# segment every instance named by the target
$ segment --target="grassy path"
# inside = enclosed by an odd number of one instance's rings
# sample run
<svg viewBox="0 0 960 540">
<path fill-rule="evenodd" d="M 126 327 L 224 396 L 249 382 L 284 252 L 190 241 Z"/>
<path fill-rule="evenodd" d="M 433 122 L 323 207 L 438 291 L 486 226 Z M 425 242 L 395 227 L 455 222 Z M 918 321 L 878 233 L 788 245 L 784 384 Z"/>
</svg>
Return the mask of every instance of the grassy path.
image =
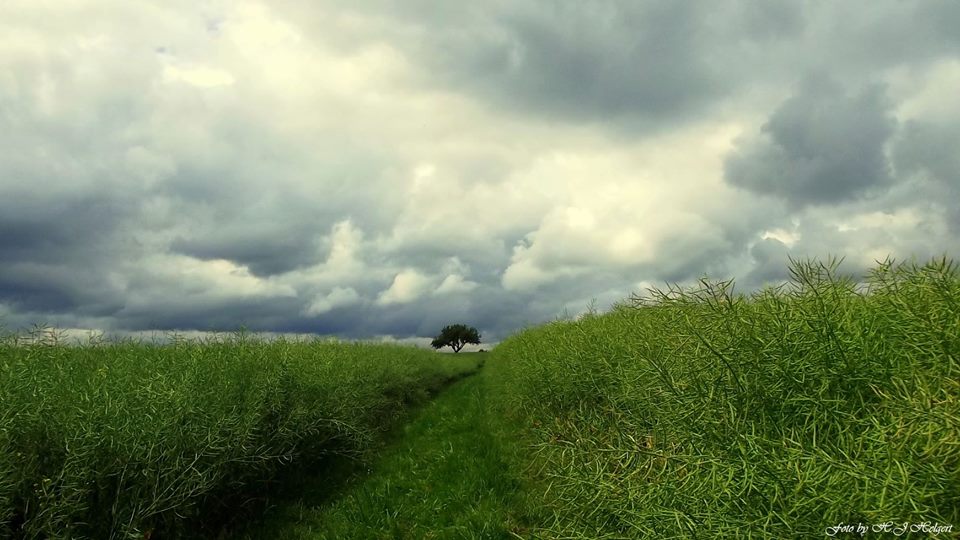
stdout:
<svg viewBox="0 0 960 540">
<path fill-rule="evenodd" d="M 311 480 L 305 488 L 274 510 L 248 539 L 430 539 L 516 538 L 509 530 L 519 530 L 511 513 L 519 487 L 517 479 L 511 476 L 504 445 L 509 444 L 496 417 L 489 413 L 482 373 L 456 383 L 418 411 L 399 432 L 367 474 L 352 479 L 342 491 L 331 497 L 322 479 Z"/>
</svg>

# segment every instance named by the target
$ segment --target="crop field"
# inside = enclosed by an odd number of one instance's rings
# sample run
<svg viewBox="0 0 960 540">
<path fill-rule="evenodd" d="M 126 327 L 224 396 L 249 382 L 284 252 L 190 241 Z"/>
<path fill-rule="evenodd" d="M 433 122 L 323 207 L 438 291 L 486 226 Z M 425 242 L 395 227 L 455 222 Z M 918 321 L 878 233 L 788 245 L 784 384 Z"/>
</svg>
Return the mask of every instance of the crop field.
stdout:
<svg viewBox="0 0 960 540">
<path fill-rule="evenodd" d="M 702 280 L 697 287 L 662 290 L 624 300 L 607 312 L 532 327 L 511 336 L 487 353 L 446 354 L 389 345 L 267 341 L 242 333 L 226 339 L 157 345 L 134 342 L 94 343 L 78 347 L 6 337 L 0 351 L 0 538 L 263 538 L 319 539 L 474 538 L 601 539 L 628 538 L 818 538 L 837 525 L 899 523 L 960 527 L 960 272 L 945 258 L 922 265 L 881 263 L 859 282 L 837 273 L 837 262 L 792 261 L 790 282 L 747 295 L 735 293 L 733 283 Z M 344 461 L 363 465 L 338 469 Z"/>
<path fill-rule="evenodd" d="M 954 265 L 945 259 L 922 265 L 879 264 L 862 284 L 835 274 L 836 263 L 792 262 L 790 284 L 747 296 L 734 294 L 730 283 L 701 282 L 698 288 L 666 290 L 619 305 L 609 313 L 532 328 L 511 337 L 497 347 L 487 369 L 498 382 L 496 400 L 521 433 L 528 449 L 527 470 L 536 487 L 534 500 L 547 516 L 530 535 L 541 538 L 819 538 L 832 525 L 887 522 L 960 526 L 960 278 Z"/>
<path fill-rule="evenodd" d="M 406 405 L 427 400 L 431 391 L 477 367 L 475 357 L 443 355 L 410 347 L 364 344 L 267 342 L 242 333 L 224 340 L 159 345 L 129 342 L 92 344 L 79 347 L 40 342 L 24 345 L 11 335 L 0 343 L 0 538 L 165 538 L 214 536 L 220 526 L 256 503 L 260 492 L 290 463 L 318 462 L 325 456 L 360 456 L 369 451 L 379 432 L 389 426 Z M 323 464 L 311 470 L 322 480 Z"/>
</svg>

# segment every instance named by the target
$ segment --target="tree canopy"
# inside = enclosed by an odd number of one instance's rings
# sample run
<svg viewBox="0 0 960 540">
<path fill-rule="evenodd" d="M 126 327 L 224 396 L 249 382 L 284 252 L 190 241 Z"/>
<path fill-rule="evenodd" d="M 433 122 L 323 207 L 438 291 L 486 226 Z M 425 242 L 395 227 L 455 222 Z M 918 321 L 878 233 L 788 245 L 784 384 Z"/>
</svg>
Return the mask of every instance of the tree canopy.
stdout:
<svg viewBox="0 0 960 540">
<path fill-rule="evenodd" d="M 432 348 L 439 349 L 446 346 L 450 346 L 456 354 L 459 352 L 465 344 L 479 344 L 481 337 L 476 328 L 462 324 L 447 325 L 442 329 L 440 334 L 431 342 Z"/>
</svg>

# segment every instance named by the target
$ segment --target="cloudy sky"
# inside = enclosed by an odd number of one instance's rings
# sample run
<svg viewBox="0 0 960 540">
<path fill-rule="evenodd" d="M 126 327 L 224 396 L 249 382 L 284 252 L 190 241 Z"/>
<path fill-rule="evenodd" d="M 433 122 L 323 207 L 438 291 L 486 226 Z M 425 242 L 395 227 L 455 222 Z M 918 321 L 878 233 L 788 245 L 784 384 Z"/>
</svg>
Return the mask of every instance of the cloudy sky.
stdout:
<svg viewBox="0 0 960 540">
<path fill-rule="evenodd" d="M 12 330 L 36 323 L 109 332 L 237 329 L 407 339 L 432 336 L 447 322 L 471 323 L 493 342 L 524 326 L 582 312 L 593 299 L 600 309 L 643 288 L 708 277 L 735 277 L 742 290 L 784 278 L 786 257 L 840 255 L 854 271 L 884 259 L 960 254 L 960 3 L 953 0 L 767 1 L 623 0 L 445 2 L 416 0 L 229 1 L 5 0 L 0 3 L 0 323 Z"/>
</svg>

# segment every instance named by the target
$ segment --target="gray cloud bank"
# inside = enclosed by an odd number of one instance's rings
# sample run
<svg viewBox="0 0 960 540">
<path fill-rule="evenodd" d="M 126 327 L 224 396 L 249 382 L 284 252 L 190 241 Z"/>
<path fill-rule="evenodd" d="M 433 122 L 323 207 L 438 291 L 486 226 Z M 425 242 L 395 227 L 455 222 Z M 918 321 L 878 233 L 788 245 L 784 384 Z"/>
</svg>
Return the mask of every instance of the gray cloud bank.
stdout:
<svg viewBox="0 0 960 540">
<path fill-rule="evenodd" d="M 117 332 L 164 330 L 250 330 L 414 339 L 433 335 L 448 322 L 467 322 L 495 341 L 524 326 L 583 311 L 594 298 L 602 307 L 648 286 L 709 276 L 734 277 L 747 289 L 786 278 L 786 257 L 844 255 L 855 272 L 877 259 L 957 255 L 960 235 L 960 105 L 954 97 L 960 92 L 960 4 L 953 2 L 627 2 L 499 1 L 481 5 L 389 2 L 157 3 L 138 6 L 104 0 L 86 4 L 12 2 L 0 7 L 0 323 L 15 329 L 37 322 Z"/>
</svg>

